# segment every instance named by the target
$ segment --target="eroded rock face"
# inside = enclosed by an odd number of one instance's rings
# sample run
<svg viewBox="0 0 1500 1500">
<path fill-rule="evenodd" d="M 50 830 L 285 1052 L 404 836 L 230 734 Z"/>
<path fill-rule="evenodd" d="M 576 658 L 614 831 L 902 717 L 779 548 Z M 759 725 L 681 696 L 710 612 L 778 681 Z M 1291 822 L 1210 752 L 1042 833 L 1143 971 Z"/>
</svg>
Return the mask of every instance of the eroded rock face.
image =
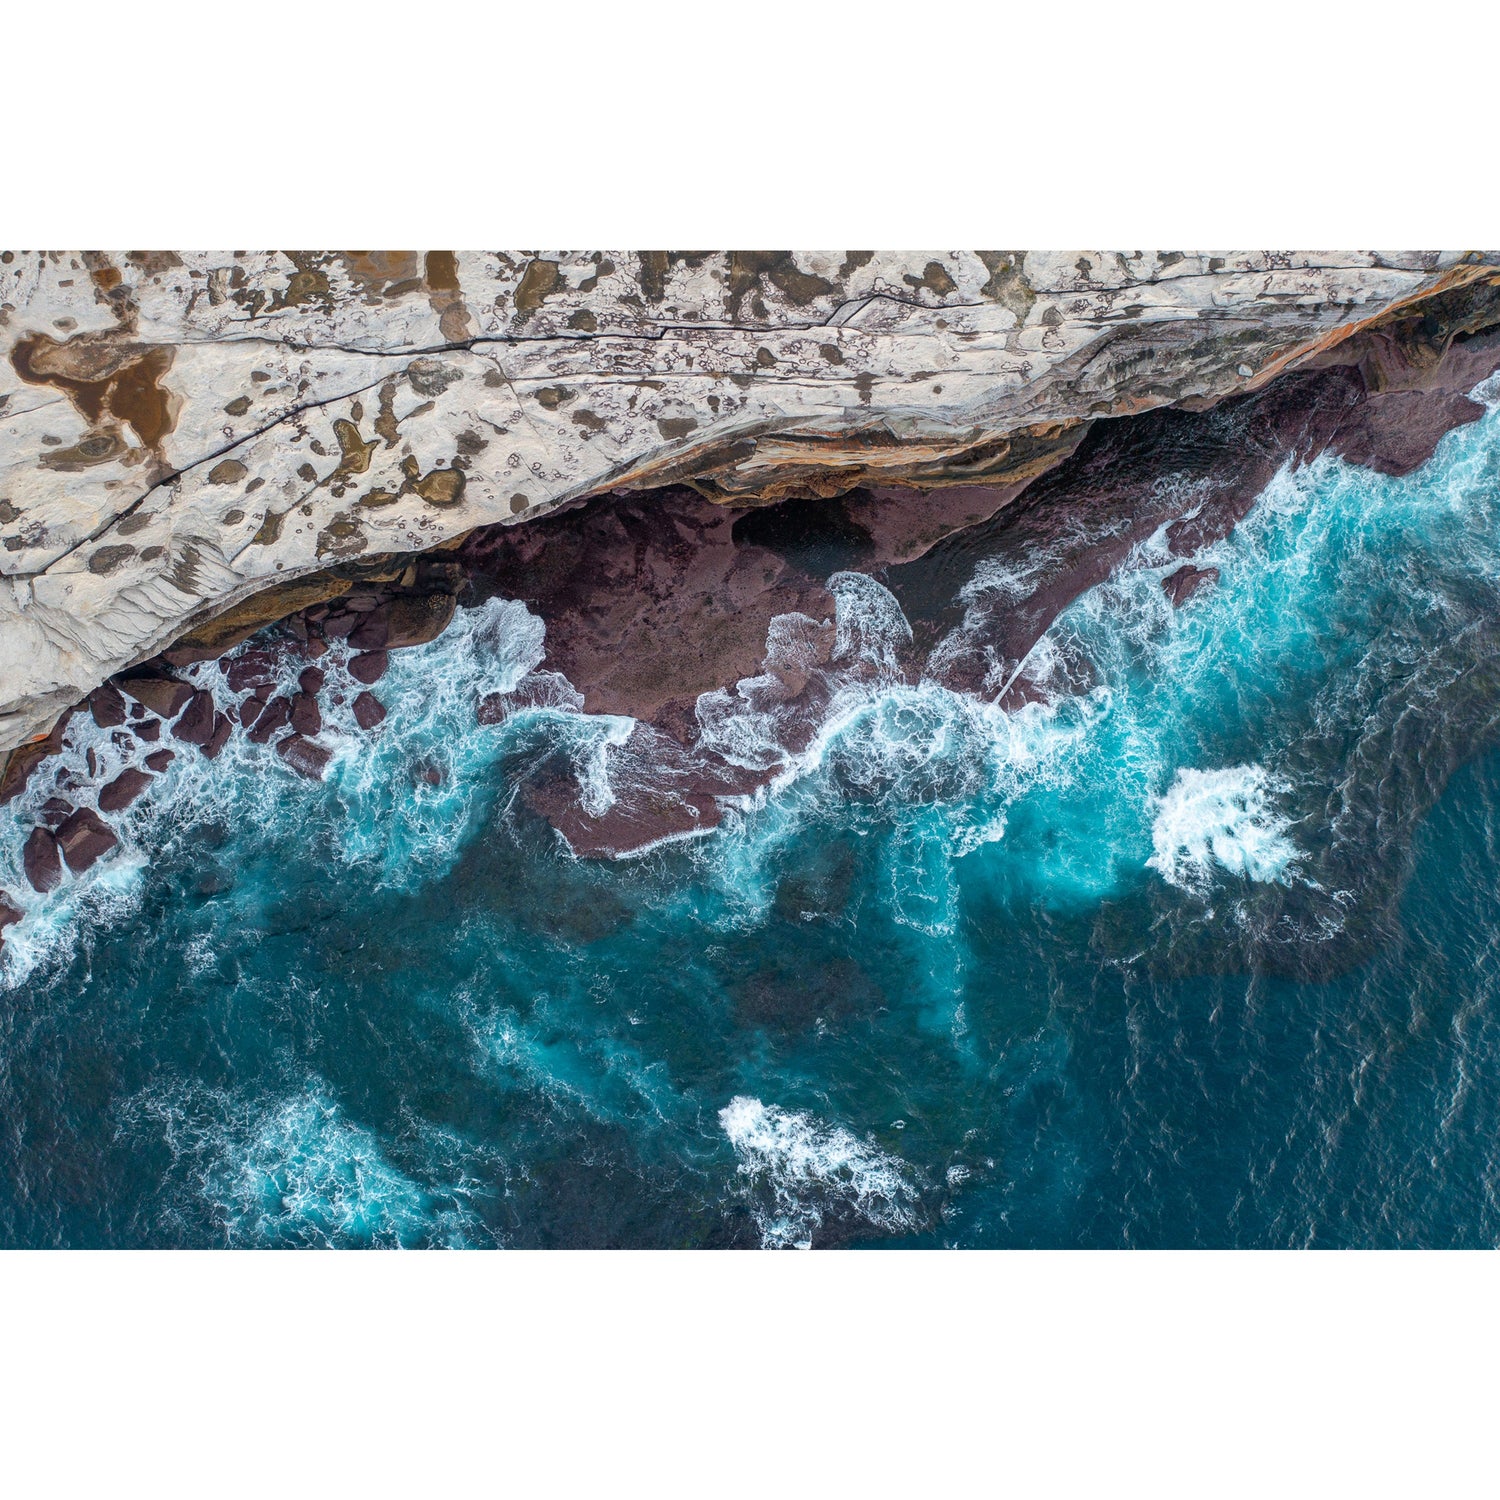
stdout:
<svg viewBox="0 0 1500 1500">
<path fill-rule="evenodd" d="M 944 487 L 1020 487 L 1067 456 L 1092 420 L 1171 404 L 1202 405 L 1266 382 L 1298 362 L 1335 357 L 1346 332 L 1425 294 L 1486 284 L 1499 257 L 1440 253 L 784 252 L 438 252 L 8 253 L 0 265 L 0 752 L 41 732 L 112 673 L 174 646 L 173 665 L 215 654 L 261 625 L 349 587 L 306 577 L 347 561 L 434 548 L 483 524 L 521 521 L 596 494 L 680 483 L 735 506 L 907 486 L 917 516 L 941 535 Z M 414 641 L 444 623 L 409 604 L 410 619 L 349 620 L 372 649 Z"/>
</svg>

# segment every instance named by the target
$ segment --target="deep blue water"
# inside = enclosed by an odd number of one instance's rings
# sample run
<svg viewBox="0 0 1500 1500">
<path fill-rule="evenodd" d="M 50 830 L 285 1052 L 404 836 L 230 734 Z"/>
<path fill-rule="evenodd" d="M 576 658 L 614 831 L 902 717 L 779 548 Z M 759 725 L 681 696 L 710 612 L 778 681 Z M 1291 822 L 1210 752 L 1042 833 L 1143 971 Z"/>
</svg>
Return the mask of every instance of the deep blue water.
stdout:
<svg viewBox="0 0 1500 1500">
<path fill-rule="evenodd" d="M 236 741 L 216 763 L 185 755 L 124 818 L 125 850 L 32 906 L 6 937 L 0 995 L 0 1242 L 9 1245 L 469 1245 L 1478 1246 L 1500 1238 L 1500 414 L 1491 410 L 1409 479 L 1389 479 L 1327 459 L 1278 476 L 1230 538 L 1205 550 L 1221 582 L 1173 612 L 1159 582 L 1178 562 L 1152 543 L 1064 613 L 1026 667 L 1051 696 L 1010 715 L 944 689 L 851 673 L 820 736 L 767 793 L 708 836 L 614 863 L 575 860 L 518 795 L 528 778 L 566 766 L 599 807 L 626 774 L 625 722 L 546 708 L 480 727 L 474 702 L 545 668 L 541 622 L 502 600 L 465 612 L 440 641 L 393 657 L 383 734 L 342 736 L 326 783 L 300 780 L 272 752 Z M 883 587 L 837 580 L 842 661 L 887 664 L 905 621 Z M 746 758 L 767 754 L 753 709 L 732 693 L 703 707 L 721 742 Z M 0 816 L 0 886 L 20 891 L 19 846 L 47 787 L 42 779 Z M 1028 579 L 981 560 L 967 597 L 1024 594 Z M 66 761 L 119 754 L 86 723 Z"/>
</svg>

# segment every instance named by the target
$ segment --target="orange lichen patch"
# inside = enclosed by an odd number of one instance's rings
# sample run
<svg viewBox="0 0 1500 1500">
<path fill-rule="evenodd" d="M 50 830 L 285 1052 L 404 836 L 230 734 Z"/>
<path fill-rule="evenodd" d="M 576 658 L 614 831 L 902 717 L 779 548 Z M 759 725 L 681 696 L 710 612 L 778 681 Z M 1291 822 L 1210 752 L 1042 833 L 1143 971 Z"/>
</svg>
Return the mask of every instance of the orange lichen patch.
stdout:
<svg viewBox="0 0 1500 1500">
<path fill-rule="evenodd" d="M 144 345 L 121 342 L 116 334 L 84 334 L 60 343 L 44 333 L 19 341 L 11 352 L 11 362 L 20 378 L 32 384 L 49 385 L 66 392 L 81 415 L 94 427 L 105 428 L 109 417 L 129 425 L 143 444 L 159 453 L 161 441 L 174 429 L 178 402 L 160 382 L 172 365 L 176 349 L 169 345 Z"/>
</svg>

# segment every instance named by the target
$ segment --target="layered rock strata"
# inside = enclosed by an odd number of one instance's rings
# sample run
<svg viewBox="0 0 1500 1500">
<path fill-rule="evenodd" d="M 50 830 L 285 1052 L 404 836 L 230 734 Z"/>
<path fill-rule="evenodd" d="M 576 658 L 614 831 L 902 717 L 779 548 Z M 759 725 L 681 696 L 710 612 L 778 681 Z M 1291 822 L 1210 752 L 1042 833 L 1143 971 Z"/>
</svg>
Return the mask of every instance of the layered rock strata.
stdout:
<svg viewBox="0 0 1500 1500">
<path fill-rule="evenodd" d="M 902 536 L 885 562 L 914 556 L 1066 460 L 1095 421 L 1170 406 L 1201 408 L 1264 385 L 1288 369 L 1337 358 L 1348 336 L 1423 302 L 1431 329 L 1399 342 L 1399 355 L 1447 348 L 1489 293 L 1500 257 L 1476 253 L 1153 253 L 245 252 L 209 254 L 2 252 L 0 264 L 0 752 L 34 740 L 109 676 L 169 649 L 212 654 L 263 624 L 333 596 L 339 568 L 398 583 L 414 554 L 448 546 L 485 524 L 513 525 L 595 496 L 685 487 L 706 504 L 742 507 L 861 494 L 890 511 Z"/>
</svg>

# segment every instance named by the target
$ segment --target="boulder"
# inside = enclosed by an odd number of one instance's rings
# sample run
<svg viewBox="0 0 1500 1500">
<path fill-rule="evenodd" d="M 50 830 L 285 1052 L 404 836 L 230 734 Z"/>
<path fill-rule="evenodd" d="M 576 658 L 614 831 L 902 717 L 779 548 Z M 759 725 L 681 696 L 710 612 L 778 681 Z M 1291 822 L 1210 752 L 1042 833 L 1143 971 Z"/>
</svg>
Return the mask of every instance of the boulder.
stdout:
<svg viewBox="0 0 1500 1500">
<path fill-rule="evenodd" d="M 195 694 L 192 685 L 177 678 L 154 674 L 143 674 L 134 676 L 123 676 L 115 679 L 116 686 L 137 704 L 165 719 L 175 719 Z"/>
<path fill-rule="evenodd" d="M 120 691 L 109 683 L 105 683 L 89 695 L 89 703 L 94 722 L 101 728 L 112 728 L 124 724 L 126 717 L 126 703 Z"/>
<path fill-rule="evenodd" d="M 74 809 L 73 804 L 64 798 L 55 796 L 46 800 L 39 810 L 39 818 L 46 826 L 54 828 L 72 813 Z"/>
<path fill-rule="evenodd" d="M 372 685 L 383 677 L 388 667 L 388 654 L 382 650 L 366 652 L 351 658 L 348 664 L 348 672 L 356 680 L 368 686 Z"/>
<path fill-rule="evenodd" d="M 1200 568 L 1190 564 L 1186 564 L 1162 580 L 1163 589 L 1174 608 L 1179 608 L 1199 590 L 1218 581 L 1219 569 L 1212 567 Z"/>
<path fill-rule="evenodd" d="M 62 863 L 60 850 L 56 838 L 45 828 L 37 827 L 32 830 L 25 843 L 23 851 L 23 868 L 28 881 L 37 892 L 44 893 L 54 888 L 62 880 Z"/>
<path fill-rule="evenodd" d="M 290 722 L 290 702 L 285 696 L 278 696 L 268 701 L 248 733 L 249 741 L 259 744 L 266 744 Z"/>
<path fill-rule="evenodd" d="M 298 694 L 292 699 L 290 721 L 292 727 L 296 733 L 311 738 L 321 732 L 322 724 L 321 714 L 316 696 L 312 693 L 304 691 Z"/>
<path fill-rule="evenodd" d="M 22 920 L 24 913 L 5 890 L 0 889 L 0 946 L 3 946 L 3 931 L 5 927 L 12 925 Z"/>
<path fill-rule="evenodd" d="M 106 812 L 119 812 L 132 803 L 154 779 L 148 772 L 129 767 L 100 789 L 97 800 L 100 810 Z"/>
<path fill-rule="evenodd" d="M 350 646 L 358 650 L 377 650 L 385 647 L 389 637 L 389 607 L 379 607 L 365 614 L 358 625 L 348 636 Z"/>
<path fill-rule="evenodd" d="M 243 700 L 240 706 L 240 722 L 247 730 L 254 725 L 264 708 L 264 701 L 252 695 Z"/>
<path fill-rule="evenodd" d="M 93 809 L 83 808 L 75 812 L 57 830 L 56 841 L 69 867 L 75 874 L 82 873 L 118 845 L 118 838 Z"/>
<path fill-rule="evenodd" d="M 154 718 L 146 718 L 135 724 L 135 732 L 140 740 L 153 743 L 159 740 L 161 728 L 161 720 Z"/>
<path fill-rule="evenodd" d="M 368 691 L 363 691 L 353 701 L 352 708 L 356 721 L 362 729 L 371 730 L 380 724 L 386 718 L 386 711 L 380 700 Z"/>
<path fill-rule="evenodd" d="M 161 749 L 146 755 L 145 764 L 152 772 L 161 773 L 175 758 L 175 752 L 169 749 Z"/>
<path fill-rule="evenodd" d="M 389 606 L 389 629 L 385 645 L 390 649 L 410 647 L 432 641 L 446 629 L 454 614 L 457 602 L 450 593 L 434 593 L 423 595 L 403 595 L 392 600 Z"/>
<path fill-rule="evenodd" d="M 287 761 L 290 766 L 308 779 L 319 780 L 331 756 L 331 751 L 300 735 L 294 733 L 281 740 L 276 747 L 278 751 Z"/>
<path fill-rule="evenodd" d="M 216 713 L 212 731 L 208 740 L 201 748 L 205 757 L 211 760 L 217 757 L 227 743 L 232 732 L 232 722 L 225 713 Z"/>
<path fill-rule="evenodd" d="M 227 684 L 231 691 L 239 693 L 256 686 L 273 682 L 276 674 L 277 659 L 275 654 L 269 650 L 256 648 L 226 661 L 225 673 Z"/>
<path fill-rule="evenodd" d="M 303 693 L 315 695 L 322 690 L 326 680 L 326 674 L 324 670 L 314 665 L 303 669 L 299 676 L 299 685 Z"/>
<path fill-rule="evenodd" d="M 184 742 L 202 747 L 208 743 L 214 731 L 216 710 L 212 694 L 200 690 L 194 694 L 172 729 L 174 737 Z"/>
</svg>

